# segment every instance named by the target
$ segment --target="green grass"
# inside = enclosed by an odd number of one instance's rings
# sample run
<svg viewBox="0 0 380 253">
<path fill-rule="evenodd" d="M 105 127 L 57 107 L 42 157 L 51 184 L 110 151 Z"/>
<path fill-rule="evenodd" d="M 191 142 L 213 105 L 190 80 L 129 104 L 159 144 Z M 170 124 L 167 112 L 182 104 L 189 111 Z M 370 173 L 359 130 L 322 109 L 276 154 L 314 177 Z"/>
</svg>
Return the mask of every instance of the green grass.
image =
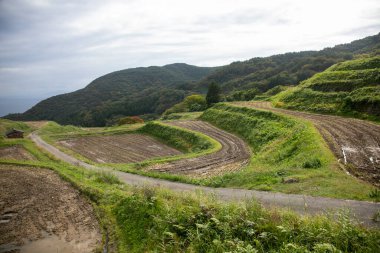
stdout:
<svg viewBox="0 0 380 253">
<path fill-rule="evenodd" d="M 35 129 L 32 128 L 23 122 L 15 121 L 13 121 L 5 119 L 1 119 L 0 117 L 0 140 L 3 139 L 7 131 L 12 129 L 13 128 L 24 131 L 24 134 L 25 136 Z"/>
<path fill-rule="evenodd" d="M 368 57 L 344 62 L 334 65 L 323 72 L 316 74 L 312 77 L 306 80 L 296 87 L 288 89 L 269 98 L 277 107 L 322 113 L 361 118 L 380 122 L 380 55 L 373 57 Z"/>
<path fill-rule="evenodd" d="M 183 113 L 172 113 L 168 115 L 165 115 L 161 117 L 161 120 L 167 121 L 174 120 L 193 120 L 199 118 L 199 116 L 203 113 L 201 112 L 185 112 Z"/>
<path fill-rule="evenodd" d="M 219 104 L 204 112 L 201 118 L 227 131 L 237 134 L 249 144 L 254 153 L 248 166 L 240 171 L 209 179 L 205 184 L 217 187 L 237 187 L 280 192 L 353 199 L 371 199 L 369 195 L 375 188 L 350 176 L 346 175 L 340 168 L 334 156 L 316 129 L 309 122 L 284 116 L 270 112 L 223 104 Z M 295 183 L 283 183 L 290 179 L 295 180 Z"/>
<path fill-rule="evenodd" d="M 157 138 L 163 142 L 177 149 L 187 153 L 194 152 L 201 152 L 209 149 L 213 147 L 213 142 L 210 141 L 210 138 L 206 138 L 205 136 L 192 131 L 177 127 L 173 126 L 169 126 L 158 122 L 150 122 L 140 129 L 139 130 L 140 133 L 148 134 Z"/>
<path fill-rule="evenodd" d="M 38 153 L 39 161 L 8 161 L 0 160 L 0 163 L 22 165 L 32 169 L 36 167 L 48 168 L 57 172 L 64 180 L 68 181 L 92 202 L 104 235 L 107 233 L 109 240 L 109 252 L 261 252 L 370 252 L 378 252 L 380 248 L 380 230 L 370 230 L 353 224 L 349 221 L 345 212 L 333 219 L 329 216 L 301 217 L 289 211 L 284 210 L 264 209 L 254 201 L 226 203 L 218 201 L 213 197 L 200 192 L 190 193 L 175 193 L 169 190 L 146 187 L 137 188 L 122 184 L 111 174 L 100 172 L 95 172 L 72 166 L 53 159 L 37 148 L 32 146 L 33 152 Z M 25 144 L 27 140 L 21 140 L 20 144 Z"/>
</svg>

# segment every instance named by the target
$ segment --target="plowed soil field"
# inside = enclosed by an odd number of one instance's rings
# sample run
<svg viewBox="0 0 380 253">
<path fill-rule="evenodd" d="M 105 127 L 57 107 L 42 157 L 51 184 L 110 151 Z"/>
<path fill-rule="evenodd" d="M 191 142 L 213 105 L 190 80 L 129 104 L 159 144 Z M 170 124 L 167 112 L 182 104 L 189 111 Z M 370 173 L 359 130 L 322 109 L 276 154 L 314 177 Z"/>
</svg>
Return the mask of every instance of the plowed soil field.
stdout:
<svg viewBox="0 0 380 253">
<path fill-rule="evenodd" d="M 329 146 L 341 163 L 345 164 L 346 169 L 352 174 L 365 181 L 369 182 L 380 188 L 380 126 L 367 121 L 336 116 L 316 114 L 282 109 L 277 108 L 273 108 L 269 102 L 236 102 L 235 105 L 250 107 L 278 112 L 311 121 L 320 132 Z"/>
<path fill-rule="evenodd" d="M 58 144 L 62 145 L 70 149 L 95 162 L 102 163 L 127 163 L 140 162 L 150 158 L 159 157 L 172 156 L 181 154 L 181 152 L 162 143 L 149 136 L 138 134 L 125 134 L 123 135 L 102 136 L 82 137 L 59 141 Z"/>
<path fill-rule="evenodd" d="M 168 124 L 200 132 L 213 138 L 222 144 L 222 148 L 217 152 L 207 155 L 189 159 L 184 159 L 164 164 L 161 164 L 149 167 L 148 169 L 163 172 L 167 172 L 177 174 L 184 174 L 198 177 L 202 177 L 222 174 L 223 173 L 233 171 L 240 169 L 243 165 L 247 164 L 250 157 L 249 147 L 239 138 L 229 133 L 219 129 L 206 122 L 198 121 L 175 121 Z"/>
<path fill-rule="evenodd" d="M 35 160 L 35 158 L 26 150 L 21 146 L 17 145 L 13 146 L 0 148 L 0 159 L 6 159 L 25 160 Z"/>
<path fill-rule="evenodd" d="M 50 170 L 30 167 L 20 167 L 0 164 L 0 252 L 14 252 L 44 253 L 59 252 L 61 253 L 92 252 L 101 245 L 101 235 L 99 229 L 99 225 L 93 211 L 91 204 L 84 199 L 77 190 L 73 189 L 69 183 L 63 181 L 57 174 Z"/>
</svg>

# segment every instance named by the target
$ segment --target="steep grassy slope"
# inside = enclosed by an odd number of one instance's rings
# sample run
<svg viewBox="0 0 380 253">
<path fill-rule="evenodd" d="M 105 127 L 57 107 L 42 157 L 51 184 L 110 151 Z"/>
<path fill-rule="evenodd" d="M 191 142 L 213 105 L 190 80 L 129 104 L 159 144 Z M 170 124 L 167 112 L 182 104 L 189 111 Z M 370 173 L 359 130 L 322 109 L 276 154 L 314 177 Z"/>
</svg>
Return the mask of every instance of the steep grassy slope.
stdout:
<svg viewBox="0 0 380 253">
<path fill-rule="evenodd" d="M 234 133 L 242 137 L 251 146 L 253 153 L 250 164 L 246 168 L 239 171 L 210 179 L 209 184 L 215 186 L 242 187 L 263 190 L 271 190 L 292 193 L 347 198 L 368 199 L 374 187 L 360 181 L 348 175 L 339 168 L 335 158 L 318 132 L 310 123 L 290 118 L 267 111 L 261 111 L 249 108 L 232 106 L 225 104 L 219 104 L 204 112 L 201 118 L 223 129 Z"/>
<path fill-rule="evenodd" d="M 295 85 L 319 72 L 323 71 L 335 63 L 351 59 L 355 54 L 372 53 L 380 50 L 380 34 L 369 37 L 346 44 L 338 45 L 332 48 L 326 48 L 320 51 L 309 51 L 283 54 L 260 58 L 260 57 L 241 62 L 235 62 L 229 65 L 222 67 L 206 77 L 199 83 L 200 87 L 205 88 L 212 80 L 221 85 L 225 93 L 228 93 L 235 90 L 246 90 L 256 88 L 264 92 L 269 89 L 279 85 Z"/>
<path fill-rule="evenodd" d="M 55 121 L 62 124 L 68 124 L 90 126 L 102 126 L 114 117 L 125 115 L 137 115 L 153 113 L 162 113 L 168 108 L 179 102 L 187 95 L 192 92 L 186 89 L 194 82 L 197 81 L 211 72 L 214 68 L 205 68 L 182 64 L 173 64 L 160 67 L 136 68 L 117 71 L 98 78 L 92 82 L 85 88 L 71 93 L 55 96 L 41 102 L 22 114 L 8 115 L 9 119 L 34 120 L 38 120 L 42 119 Z"/>
<path fill-rule="evenodd" d="M 272 99 L 277 106 L 293 109 L 327 113 L 349 115 L 367 118 L 368 117 L 379 120 L 380 118 L 380 55 L 373 57 L 368 57 L 339 63 L 305 81 L 298 86 L 287 90 L 274 96 Z"/>
</svg>

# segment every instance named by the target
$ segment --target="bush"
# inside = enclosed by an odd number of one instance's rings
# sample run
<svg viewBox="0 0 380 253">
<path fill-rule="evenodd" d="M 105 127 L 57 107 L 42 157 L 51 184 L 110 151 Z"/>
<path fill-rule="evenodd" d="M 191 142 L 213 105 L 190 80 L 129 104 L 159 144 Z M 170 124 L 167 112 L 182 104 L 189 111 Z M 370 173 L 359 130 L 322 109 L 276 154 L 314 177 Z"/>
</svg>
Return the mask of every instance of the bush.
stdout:
<svg viewBox="0 0 380 253">
<path fill-rule="evenodd" d="M 118 121 L 118 125 L 132 124 L 143 123 L 144 123 L 144 120 L 137 116 L 127 116 L 129 117 L 120 118 Z"/>
<path fill-rule="evenodd" d="M 164 112 L 164 115 L 168 115 L 173 113 L 186 112 L 204 111 L 207 107 L 206 100 L 203 95 L 199 95 L 195 94 L 197 95 L 192 95 L 185 98 L 182 102 L 175 105 Z"/>
<path fill-rule="evenodd" d="M 97 183 L 114 184 L 120 184 L 122 183 L 118 177 L 114 174 L 110 172 L 106 171 L 91 171 L 89 174 L 90 177 L 94 179 L 94 181 L 99 182 Z"/>
</svg>

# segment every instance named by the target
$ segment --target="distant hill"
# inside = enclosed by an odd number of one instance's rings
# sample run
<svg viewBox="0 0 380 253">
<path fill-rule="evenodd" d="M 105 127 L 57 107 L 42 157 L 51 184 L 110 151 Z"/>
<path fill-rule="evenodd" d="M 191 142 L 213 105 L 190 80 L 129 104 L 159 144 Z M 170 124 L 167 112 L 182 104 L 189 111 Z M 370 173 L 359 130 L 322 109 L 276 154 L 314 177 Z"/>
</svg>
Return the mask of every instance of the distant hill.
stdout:
<svg viewBox="0 0 380 253">
<path fill-rule="evenodd" d="M 232 64 L 220 68 L 200 81 L 198 85 L 200 89 L 206 89 L 208 84 L 213 81 L 220 84 L 225 93 L 241 90 L 257 89 L 262 93 L 278 85 L 295 85 L 319 72 L 323 71 L 335 63 L 352 59 L 354 55 L 369 53 L 380 52 L 380 32 L 379 34 L 354 41 L 348 44 L 344 44 L 318 51 L 309 51 L 288 53 L 266 57 L 257 57 L 246 61 L 230 63 Z"/>
<path fill-rule="evenodd" d="M 276 103 L 277 106 L 293 109 L 317 112 L 347 115 L 363 117 L 367 117 L 380 120 L 380 56 L 365 57 L 336 64 L 321 73 L 317 74 L 303 82 L 299 85 L 279 93 L 272 98 Z"/>
<path fill-rule="evenodd" d="M 24 113 L 7 115 L 6 118 L 17 120 L 53 120 L 62 124 L 70 124 L 88 126 L 102 126 L 113 122 L 119 117 L 132 115 L 159 114 L 182 100 L 185 96 L 195 93 L 205 93 L 209 84 L 214 81 L 221 86 L 226 99 L 239 100 L 248 100 L 278 85 L 286 86 L 295 85 L 326 69 L 336 63 L 353 59 L 356 54 L 375 54 L 380 52 L 380 32 L 379 34 L 319 51 L 310 51 L 289 53 L 267 57 L 257 58 L 241 62 L 235 62 L 228 65 L 216 68 L 204 68 L 183 64 L 173 64 L 160 67 L 136 68 L 117 71 L 100 77 L 92 82 L 85 88 L 74 92 L 56 96 L 47 99 L 39 103 Z"/>
<path fill-rule="evenodd" d="M 194 83 L 212 72 L 216 68 L 199 67 L 183 64 L 172 64 L 160 67 L 134 68 L 113 72 L 96 79 L 84 88 L 74 92 L 51 97 L 42 101 L 24 113 L 22 114 L 13 114 L 6 116 L 6 118 L 18 120 L 52 120 L 62 124 L 70 124 L 88 126 L 103 126 L 109 121 L 120 116 L 129 115 L 138 115 L 154 113 L 160 114 L 170 107 L 179 102 L 187 95 L 191 94 L 191 88 Z"/>
</svg>

